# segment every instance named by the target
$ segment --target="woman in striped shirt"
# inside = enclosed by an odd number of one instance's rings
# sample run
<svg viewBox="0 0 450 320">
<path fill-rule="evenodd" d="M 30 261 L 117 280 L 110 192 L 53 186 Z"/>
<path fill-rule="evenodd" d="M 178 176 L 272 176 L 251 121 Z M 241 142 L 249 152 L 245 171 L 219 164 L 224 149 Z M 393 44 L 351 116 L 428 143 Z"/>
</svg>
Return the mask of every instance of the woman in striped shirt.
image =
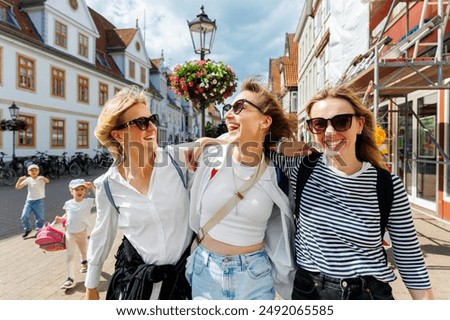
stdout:
<svg viewBox="0 0 450 320">
<path fill-rule="evenodd" d="M 380 213 L 377 194 L 377 168 L 386 168 L 374 139 L 375 121 L 373 115 L 351 89 L 342 86 L 323 90 L 313 97 L 306 106 L 308 128 L 324 153 L 318 160 L 302 192 L 295 240 L 297 269 L 292 299 L 393 299 L 390 282 L 396 279 L 394 272 L 388 265 L 382 244 L 380 228 Z M 429 278 L 418 241 L 406 192 L 398 176 L 392 174 L 393 198 L 387 226 L 391 239 L 395 262 L 401 276 L 413 299 L 433 299 Z M 288 157 L 272 152 L 271 157 L 289 178 L 295 195 L 296 183 L 302 157 Z"/>
</svg>

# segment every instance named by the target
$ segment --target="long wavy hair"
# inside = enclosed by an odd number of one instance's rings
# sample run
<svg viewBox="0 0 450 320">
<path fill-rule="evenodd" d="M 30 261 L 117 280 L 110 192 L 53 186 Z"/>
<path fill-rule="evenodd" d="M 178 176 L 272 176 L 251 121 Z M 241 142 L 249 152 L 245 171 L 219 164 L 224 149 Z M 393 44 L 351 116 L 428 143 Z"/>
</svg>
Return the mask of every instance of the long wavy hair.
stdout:
<svg viewBox="0 0 450 320">
<path fill-rule="evenodd" d="M 380 168 L 387 169 L 382 157 L 381 151 L 378 148 L 375 139 L 375 128 L 376 122 L 372 112 L 365 106 L 360 98 L 352 88 L 344 85 L 333 87 L 328 87 L 321 90 L 309 100 L 305 107 L 306 113 L 310 116 L 312 106 L 316 103 L 327 98 L 336 98 L 348 101 L 353 107 L 356 116 L 365 117 L 365 122 L 363 128 L 362 133 L 357 136 L 355 148 L 357 160 L 364 161 L 371 163 L 374 166 Z"/>
<path fill-rule="evenodd" d="M 285 113 L 280 103 L 275 95 L 268 91 L 268 90 L 256 75 L 255 77 L 251 77 L 244 80 L 241 86 L 241 91 L 248 91 L 256 93 L 258 104 L 261 108 L 261 112 L 265 115 L 269 116 L 273 119 L 271 125 L 265 136 L 264 144 L 264 148 L 267 149 L 275 144 L 279 140 L 282 138 L 286 138 L 290 140 L 296 140 L 295 134 L 297 127 L 297 119 L 295 115 Z"/>
</svg>

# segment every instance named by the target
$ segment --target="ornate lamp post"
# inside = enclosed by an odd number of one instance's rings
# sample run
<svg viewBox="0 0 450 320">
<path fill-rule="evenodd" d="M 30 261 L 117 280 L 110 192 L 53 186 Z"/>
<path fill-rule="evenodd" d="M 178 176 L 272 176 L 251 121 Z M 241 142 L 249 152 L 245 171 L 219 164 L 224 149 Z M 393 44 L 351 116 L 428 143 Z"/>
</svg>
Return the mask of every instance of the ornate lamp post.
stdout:
<svg viewBox="0 0 450 320">
<path fill-rule="evenodd" d="M 11 118 L 14 123 L 16 122 L 19 112 L 20 108 L 18 108 L 14 101 L 11 106 L 8 108 L 10 113 Z M 13 129 L 12 131 L 13 133 L 13 145 L 12 143 L 13 148 L 12 159 L 14 163 L 15 157 L 15 142 L 16 144 L 15 135 L 15 131 L 17 131 Z"/>
<path fill-rule="evenodd" d="M 191 21 L 187 21 L 189 27 L 191 38 L 193 45 L 195 53 L 200 54 L 200 59 L 204 60 L 206 54 L 211 52 L 212 47 L 215 35 L 217 28 L 215 21 L 210 20 L 208 16 L 204 11 L 204 7 L 202 4 L 201 8 L 201 12 Z M 202 121 L 201 128 L 202 132 L 202 136 L 205 136 L 205 108 L 208 106 L 201 106 Z"/>
</svg>

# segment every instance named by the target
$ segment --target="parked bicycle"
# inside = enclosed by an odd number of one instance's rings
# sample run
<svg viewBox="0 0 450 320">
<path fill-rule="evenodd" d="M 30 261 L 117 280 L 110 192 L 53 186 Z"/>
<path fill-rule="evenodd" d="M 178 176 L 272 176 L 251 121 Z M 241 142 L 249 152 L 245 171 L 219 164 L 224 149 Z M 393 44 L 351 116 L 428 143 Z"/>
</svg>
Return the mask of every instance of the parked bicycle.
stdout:
<svg viewBox="0 0 450 320">
<path fill-rule="evenodd" d="M 58 156 L 50 155 L 47 154 L 47 151 L 44 152 L 36 151 L 36 154 L 32 157 L 30 157 L 25 161 L 24 166 L 27 167 L 31 164 L 35 164 L 39 166 L 40 170 L 40 175 L 47 176 L 51 179 L 59 178 L 58 160 Z"/>
<path fill-rule="evenodd" d="M 94 168 L 99 168 L 99 167 L 103 168 L 107 168 L 110 167 L 113 162 L 113 158 L 112 157 L 109 153 L 104 150 L 101 150 L 93 149 L 96 153 L 96 155 L 92 158 Z"/>
<path fill-rule="evenodd" d="M 72 157 L 68 156 L 68 153 L 64 151 L 61 156 L 58 157 L 58 172 L 60 176 L 66 174 L 64 173 L 69 172 L 69 170 L 71 158 Z"/>
<path fill-rule="evenodd" d="M 16 181 L 17 177 L 16 172 L 12 169 L 6 166 L 6 165 L 3 159 L 6 154 L 2 152 L 0 152 L 0 181 L 4 184 L 8 186 L 14 185 Z"/>
<path fill-rule="evenodd" d="M 70 162 L 69 169 L 69 175 L 75 178 L 79 176 L 83 171 L 87 175 L 89 175 L 91 170 L 93 166 L 93 162 L 89 155 L 82 152 L 75 152 L 75 154 Z"/>
</svg>

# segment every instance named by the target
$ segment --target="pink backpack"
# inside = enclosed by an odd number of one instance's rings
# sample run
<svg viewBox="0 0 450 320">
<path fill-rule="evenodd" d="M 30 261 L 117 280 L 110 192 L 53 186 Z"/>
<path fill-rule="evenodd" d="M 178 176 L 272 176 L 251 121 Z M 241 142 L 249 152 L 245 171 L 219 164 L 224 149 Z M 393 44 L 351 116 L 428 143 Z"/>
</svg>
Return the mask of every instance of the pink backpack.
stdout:
<svg viewBox="0 0 450 320">
<path fill-rule="evenodd" d="M 55 228 L 50 224 L 47 221 L 42 228 L 37 231 L 35 243 L 42 249 L 46 251 L 55 251 L 62 250 L 66 249 L 65 240 L 65 233 Z"/>
</svg>

